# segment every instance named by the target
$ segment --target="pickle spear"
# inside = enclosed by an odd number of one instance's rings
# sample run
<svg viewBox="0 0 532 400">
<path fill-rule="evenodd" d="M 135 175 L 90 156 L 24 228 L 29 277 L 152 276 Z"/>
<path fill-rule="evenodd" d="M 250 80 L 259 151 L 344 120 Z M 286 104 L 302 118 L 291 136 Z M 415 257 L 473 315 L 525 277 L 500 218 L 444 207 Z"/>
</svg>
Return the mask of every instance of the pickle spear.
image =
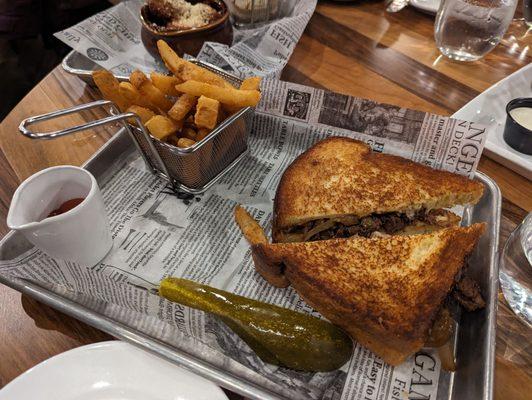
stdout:
<svg viewBox="0 0 532 400">
<path fill-rule="evenodd" d="M 330 323 L 311 316 L 273 305 L 247 298 L 181 278 L 166 278 L 160 282 L 159 294 L 168 300 L 216 315 L 247 343 L 263 361 L 297 370 L 313 372 L 323 372 L 337 369 L 347 362 L 352 353 L 352 340 L 344 331 Z"/>
</svg>

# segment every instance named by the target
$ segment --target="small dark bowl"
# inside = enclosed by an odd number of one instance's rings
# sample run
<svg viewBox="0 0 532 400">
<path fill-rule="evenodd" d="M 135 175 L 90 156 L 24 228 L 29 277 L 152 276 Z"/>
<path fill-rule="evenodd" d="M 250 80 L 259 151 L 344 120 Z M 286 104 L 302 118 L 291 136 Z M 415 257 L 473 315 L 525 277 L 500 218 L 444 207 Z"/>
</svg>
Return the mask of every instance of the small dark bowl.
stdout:
<svg viewBox="0 0 532 400">
<path fill-rule="evenodd" d="M 515 150 L 528 155 L 532 155 L 532 131 L 516 122 L 510 114 L 511 109 L 523 107 L 532 109 L 532 98 L 517 98 L 512 100 L 507 104 L 506 109 L 507 116 L 503 136 L 504 141 Z"/>
<path fill-rule="evenodd" d="M 211 41 L 231 45 L 233 36 L 232 26 L 229 20 L 229 11 L 225 3 L 221 0 L 204 0 L 200 2 L 210 5 L 221 14 L 221 17 L 206 25 L 196 28 L 181 30 L 170 30 L 162 29 L 157 23 L 156 19 L 151 14 L 147 4 L 141 8 L 140 17 L 143 27 L 141 37 L 144 44 L 150 53 L 157 58 L 159 57 L 156 44 L 157 40 L 163 39 L 181 56 L 186 53 L 195 56 L 201 49 L 205 41 Z"/>
</svg>

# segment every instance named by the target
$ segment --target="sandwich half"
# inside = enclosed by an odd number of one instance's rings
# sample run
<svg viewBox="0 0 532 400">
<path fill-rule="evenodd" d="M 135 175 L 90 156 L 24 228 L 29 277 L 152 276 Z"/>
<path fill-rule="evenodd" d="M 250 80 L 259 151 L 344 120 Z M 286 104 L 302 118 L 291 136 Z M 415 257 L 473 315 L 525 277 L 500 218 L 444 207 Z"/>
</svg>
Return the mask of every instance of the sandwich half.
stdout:
<svg viewBox="0 0 532 400">
<path fill-rule="evenodd" d="M 298 157 L 285 171 L 280 181 L 274 201 L 274 211 L 272 237 L 274 242 L 298 242 L 349 237 L 355 235 L 369 237 L 375 234 L 411 234 L 428 232 L 445 227 L 458 225 L 460 218 L 444 208 L 477 203 L 482 195 L 483 187 L 481 183 L 453 173 L 437 170 L 403 158 L 374 152 L 365 143 L 344 137 L 331 137 L 316 144 Z"/>
<path fill-rule="evenodd" d="M 459 283 L 466 257 L 471 253 L 477 241 L 485 229 L 485 224 L 475 224 L 468 227 L 452 227 L 413 236 L 396 236 L 367 238 L 356 236 L 348 238 L 296 243 L 256 243 L 252 245 L 252 254 L 257 271 L 270 283 L 278 287 L 292 286 L 305 301 L 333 323 L 341 327 L 356 340 L 392 365 L 397 365 L 427 344 L 437 318 L 441 313 L 447 298 Z"/>
</svg>

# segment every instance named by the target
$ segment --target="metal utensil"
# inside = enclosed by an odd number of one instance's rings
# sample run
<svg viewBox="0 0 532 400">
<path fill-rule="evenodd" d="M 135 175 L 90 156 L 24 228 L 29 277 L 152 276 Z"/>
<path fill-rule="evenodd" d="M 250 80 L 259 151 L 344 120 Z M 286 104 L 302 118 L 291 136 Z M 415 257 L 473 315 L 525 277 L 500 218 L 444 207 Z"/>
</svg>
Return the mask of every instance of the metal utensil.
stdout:
<svg viewBox="0 0 532 400">
<path fill-rule="evenodd" d="M 400 11 L 404 8 L 409 4 L 409 0 L 386 0 L 386 11 L 392 13 L 394 13 Z"/>
<path fill-rule="evenodd" d="M 149 170 L 167 180 L 176 191 L 192 195 L 202 193 L 215 183 L 220 177 L 235 166 L 247 153 L 247 138 L 251 128 L 253 113 L 252 107 L 246 107 L 229 117 L 219 125 L 203 139 L 187 148 L 179 148 L 153 138 L 146 129 L 136 114 L 130 112 L 120 114 L 120 110 L 110 101 L 100 100 L 94 102 L 27 118 L 21 122 L 19 129 L 22 134 L 33 139 L 50 139 L 112 123 L 120 122 L 133 139 Z M 48 120 L 94 108 L 103 108 L 107 113 L 106 117 L 83 124 L 53 132 L 32 132 L 29 127 L 36 122 Z M 212 65 L 195 60 L 190 61 L 219 75 L 237 87 L 241 84 L 241 80 Z"/>
</svg>

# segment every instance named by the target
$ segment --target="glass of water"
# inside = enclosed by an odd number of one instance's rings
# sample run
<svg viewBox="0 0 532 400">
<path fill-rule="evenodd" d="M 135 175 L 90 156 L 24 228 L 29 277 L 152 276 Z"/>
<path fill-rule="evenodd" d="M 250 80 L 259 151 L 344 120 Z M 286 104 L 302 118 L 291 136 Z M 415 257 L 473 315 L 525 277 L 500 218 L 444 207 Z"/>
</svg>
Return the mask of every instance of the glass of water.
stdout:
<svg viewBox="0 0 532 400">
<path fill-rule="evenodd" d="M 277 19 L 282 18 L 291 14 L 296 3 L 296 0 L 224 0 L 229 8 L 231 15 L 231 20 L 236 27 L 245 29 L 258 27 Z"/>
<path fill-rule="evenodd" d="M 517 228 L 512 232 L 507 241 L 501 254 L 499 278 L 502 291 L 508 303 L 514 312 L 532 328 L 532 211 Z"/>
<path fill-rule="evenodd" d="M 435 38 L 437 46 L 443 55 L 458 61 L 474 61 L 480 59 L 494 48 L 500 41 L 512 20 L 517 4 L 517 0 L 442 0 L 435 22 Z"/>
</svg>

